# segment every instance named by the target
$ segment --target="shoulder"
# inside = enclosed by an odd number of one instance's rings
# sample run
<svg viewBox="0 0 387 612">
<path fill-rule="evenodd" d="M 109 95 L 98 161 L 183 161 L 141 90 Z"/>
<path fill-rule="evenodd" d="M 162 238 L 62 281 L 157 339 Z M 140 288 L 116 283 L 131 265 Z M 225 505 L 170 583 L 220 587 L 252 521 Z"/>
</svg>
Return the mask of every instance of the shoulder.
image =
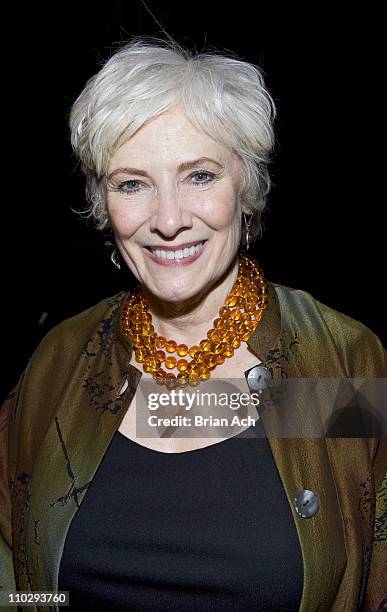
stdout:
<svg viewBox="0 0 387 612">
<path fill-rule="evenodd" d="M 340 312 L 320 301 L 306 291 L 289 287 L 277 283 L 273 283 L 279 302 L 283 329 L 289 330 L 303 340 L 303 344 L 307 346 L 310 352 L 317 350 L 320 354 L 325 352 L 328 359 L 334 353 L 336 358 L 340 360 L 350 376 L 362 376 L 383 377 L 387 376 L 387 353 L 378 336 L 363 323 Z"/>
<path fill-rule="evenodd" d="M 117 312 L 121 307 L 126 292 L 120 292 L 113 296 L 106 298 L 89 308 L 80 312 L 73 316 L 64 320 L 52 328 L 42 339 L 30 359 L 27 369 L 28 373 L 43 365 L 42 371 L 58 367 L 63 368 L 70 367 L 74 357 L 92 350 L 98 345 L 103 347 L 110 342 L 115 332 L 114 327 Z"/>
</svg>

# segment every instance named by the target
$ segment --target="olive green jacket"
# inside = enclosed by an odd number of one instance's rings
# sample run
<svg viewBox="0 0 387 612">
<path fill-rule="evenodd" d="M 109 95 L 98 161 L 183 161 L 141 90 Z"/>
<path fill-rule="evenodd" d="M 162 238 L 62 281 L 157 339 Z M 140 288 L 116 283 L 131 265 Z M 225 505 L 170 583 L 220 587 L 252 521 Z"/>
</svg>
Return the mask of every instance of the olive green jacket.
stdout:
<svg viewBox="0 0 387 612">
<path fill-rule="evenodd" d="M 143 373 L 129 363 L 133 347 L 119 326 L 126 293 L 121 293 L 61 323 L 46 335 L 31 358 L 19 383 L 0 411 L 0 587 L 6 590 L 53 591 L 57 589 L 60 561 L 69 526 L 102 459 L 130 404 Z M 292 438 L 268 436 L 268 441 L 291 509 L 303 556 L 304 578 L 301 612 L 327 611 L 344 612 L 362 609 L 366 612 L 380 610 L 386 597 L 387 555 L 387 439 L 338 437 Z M 385 378 L 387 374 L 387 355 L 378 338 L 362 324 L 322 304 L 305 292 L 269 283 L 269 305 L 247 344 L 276 380 L 288 378 Z M 295 495 L 305 488 L 318 494 L 321 506 L 314 516 L 304 519 L 294 508 Z M 300 401 L 301 420 L 308 407 Z M 121 394 L 125 380 L 129 383 Z"/>
</svg>

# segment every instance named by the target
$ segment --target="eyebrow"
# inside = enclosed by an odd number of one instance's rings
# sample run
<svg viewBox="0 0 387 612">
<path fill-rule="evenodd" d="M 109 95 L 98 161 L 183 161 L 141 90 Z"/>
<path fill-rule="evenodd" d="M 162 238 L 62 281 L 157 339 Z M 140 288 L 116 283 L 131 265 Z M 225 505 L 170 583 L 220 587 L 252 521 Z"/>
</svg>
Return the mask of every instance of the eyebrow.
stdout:
<svg viewBox="0 0 387 612">
<path fill-rule="evenodd" d="M 221 169 L 225 168 L 221 163 L 211 158 L 206 157 L 202 157 L 194 160 L 189 160 L 181 163 L 178 167 L 178 172 L 190 169 L 194 167 L 199 166 L 206 162 L 210 162 L 216 165 Z M 134 174 L 150 178 L 148 173 L 144 170 L 128 167 L 123 167 L 115 170 L 106 177 L 110 178 L 117 174 L 121 172 L 128 174 Z"/>
</svg>

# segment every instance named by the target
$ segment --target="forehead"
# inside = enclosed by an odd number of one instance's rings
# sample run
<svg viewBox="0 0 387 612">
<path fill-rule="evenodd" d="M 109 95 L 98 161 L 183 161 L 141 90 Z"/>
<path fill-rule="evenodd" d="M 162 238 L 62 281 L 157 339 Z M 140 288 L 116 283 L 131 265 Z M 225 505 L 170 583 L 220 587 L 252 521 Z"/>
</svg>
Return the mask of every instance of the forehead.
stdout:
<svg viewBox="0 0 387 612">
<path fill-rule="evenodd" d="M 174 108 L 151 120 L 121 145 L 110 160 L 109 171 L 111 172 L 128 162 L 132 165 L 142 164 L 148 167 L 154 164 L 161 164 L 172 169 L 186 160 L 204 157 L 210 157 L 225 165 L 230 164 L 235 156 L 229 148 L 209 136 L 191 123 L 182 109 Z"/>
</svg>

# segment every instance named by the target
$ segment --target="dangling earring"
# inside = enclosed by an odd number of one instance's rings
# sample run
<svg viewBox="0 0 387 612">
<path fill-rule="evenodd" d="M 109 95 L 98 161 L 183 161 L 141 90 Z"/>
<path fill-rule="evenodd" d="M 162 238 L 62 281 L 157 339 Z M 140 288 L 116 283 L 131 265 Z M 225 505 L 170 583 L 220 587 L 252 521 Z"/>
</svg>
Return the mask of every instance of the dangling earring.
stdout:
<svg viewBox="0 0 387 612">
<path fill-rule="evenodd" d="M 110 258 L 113 264 L 119 269 L 121 269 L 121 265 L 118 259 L 118 253 L 116 248 L 115 247 L 111 254 L 111 256 Z"/>
<path fill-rule="evenodd" d="M 243 216 L 245 227 L 246 234 L 245 235 L 246 251 L 248 251 L 250 246 L 251 238 L 251 223 L 253 215 L 253 213 L 252 212 L 249 219 L 247 222 L 245 213 L 243 211 Z"/>
</svg>

